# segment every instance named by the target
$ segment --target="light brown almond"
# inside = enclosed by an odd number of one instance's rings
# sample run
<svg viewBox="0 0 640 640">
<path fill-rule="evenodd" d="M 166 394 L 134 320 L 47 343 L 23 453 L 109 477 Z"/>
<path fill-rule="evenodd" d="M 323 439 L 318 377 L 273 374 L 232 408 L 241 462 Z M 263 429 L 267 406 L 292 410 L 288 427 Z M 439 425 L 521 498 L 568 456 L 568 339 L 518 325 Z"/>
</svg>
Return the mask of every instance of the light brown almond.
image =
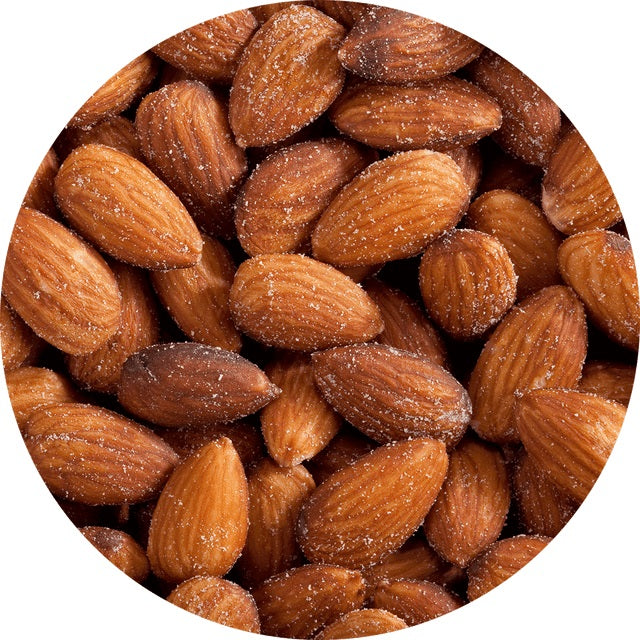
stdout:
<svg viewBox="0 0 640 640">
<path fill-rule="evenodd" d="M 331 640 L 345 638 L 354 638 L 365 637 L 387 633 L 407 628 L 407 624 L 394 614 L 379 608 L 370 608 L 350 612 L 326 627 L 314 637 L 314 640 Z"/>
<path fill-rule="evenodd" d="M 628 406 L 633 386 L 636 369 L 635 365 L 618 362 L 598 361 L 592 361 L 586 363 L 583 369 L 582 376 L 577 388 L 580 391 L 592 393 Z"/>
<path fill-rule="evenodd" d="M 40 163 L 25 195 L 21 206 L 35 209 L 45 214 L 55 218 L 59 216 L 54 199 L 54 180 L 59 168 L 59 163 L 58 158 L 54 149 L 50 149 Z"/>
<path fill-rule="evenodd" d="M 3 295 L 0 302 L 0 343 L 2 350 L 2 362 L 5 374 L 10 371 L 19 367 L 32 364 L 37 359 L 45 344 L 11 308 Z"/>
</svg>

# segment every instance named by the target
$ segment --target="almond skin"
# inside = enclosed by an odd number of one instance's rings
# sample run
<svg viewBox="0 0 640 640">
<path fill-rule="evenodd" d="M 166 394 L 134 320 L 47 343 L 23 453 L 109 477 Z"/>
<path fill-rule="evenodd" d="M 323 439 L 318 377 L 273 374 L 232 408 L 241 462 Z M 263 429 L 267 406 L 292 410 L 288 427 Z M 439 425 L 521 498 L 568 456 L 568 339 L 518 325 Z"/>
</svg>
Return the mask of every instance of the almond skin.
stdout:
<svg viewBox="0 0 640 640">
<path fill-rule="evenodd" d="M 432 505 L 445 478 L 448 462 L 445 444 L 428 438 L 401 441 L 381 447 L 331 476 L 317 488 L 303 505 L 298 523 L 298 539 L 305 556 L 312 562 L 338 563 L 342 566 L 358 568 L 378 563 L 386 555 L 400 548 L 417 528 Z"/>
<path fill-rule="evenodd" d="M 483 164 L 483 157 L 477 144 L 473 144 L 461 147 L 458 147 L 445 151 L 460 167 L 467 183 L 471 194 L 475 194 L 482 176 Z"/>
<path fill-rule="evenodd" d="M 199 261 L 202 249 L 202 240 L 194 222 L 176 195 L 143 164 L 128 154 L 103 145 L 89 144 L 74 150 L 63 163 L 56 177 L 55 192 L 58 204 L 68 221 L 86 238 L 112 257 L 136 266 L 152 269 L 178 268 L 191 266 Z"/>
<path fill-rule="evenodd" d="M 506 249 L 496 238 L 482 232 L 468 229 L 455 229 L 444 234 L 428 246 L 420 262 L 419 283 L 422 297 L 429 315 L 449 334 L 460 341 L 481 337 L 490 327 L 494 326 L 515 302 L 517 278 L 513 264 Z"/>
<path fill-rule="evenodd" d="M 211 576 L 202 576 L 192 578 L 178 585 L 166 599 L 173 604 L 183 609 L 213 622 L 252 633 L 260 633 L 260 624 L 259 615 L 252 595 L 236 584 L 222 578 Z"/>
<path fill-rule="evenodd" d="M 563 233 L 568 234 L 611 227 L 622 219 L 622 213 L 608 181 L 599 163 L 579 132 L 573 128 L 564 136 L 553 152 L 542 184 L 542 206 L 546 216 L 553 225 Z"/>
<path fill-rule="evenodd" d="M 230 440 L 223 437 L 203 447 L 195 454 L 179 465 L 168 480 L 158 500 L 151 523 L 147 552 L 154 574 L 165 581 L 176 583 L 199 575 L 222 576 L 231 568 L 239 556 L 245 543 L 248 527 L 248 497 L 247 482 L 241 462 Z"/>
<path fill-rule="evenodd" d="M 640 300 L 632 248 L 628 239 L 611 231 L 595 230 L 574 235 L 564 241 L 558 250 L 558 261 L 560 272 L 564 280 L 573 288 L 584 303 L 592 321 L 613 340 L 630 349 L 638 350 L 638 336 L 640 332 Z"/>
<path fill-rule="evenodd" d="M 379 149 L 401 151 L 427 148 L 438 151 L 444 151 L 457 147 L 472 144 L 499 129 L 502 118 L 499 106 L 488 94 L 472 84 L 453 76 L 447 76 L 416 86 L 408 86 L 355 82 L 347 86 L 329 110 L 329 117 L 338 130 L 360 142 Z"/>
<path fill-rule="evenodd" d="M 106 343 L 118 329 L 121 310 L 120 295 L 115 276 L 98 252 L 61 224 L 33 209 L 21 208 L 9 245 L 3 279 L 3 293 L 12 307 L 37 335 L 64 352 L 74 354 L 89 353 Z"/>
<path fill-rule="evenodd" d="M 148 429 L 111 411 L 88 404 L 59 403 L 40 407 L 31 413 L 24 428 L 25 443 L 35 465 L 51 492 L 59 497 L 90 505 L 103 505 L 141 502 L 152 498 L 159 493 L 177 461 L 177 456 L 165 442 Z"/>
<path fill-rule="evenodd" d="M 616 362 L 592 361 L 585 364 L 579 384 L 577 388 L 581 391 L 595 394 L 628 406 L 632 391 L 636 368 L 634 365 Z"/>
<path fill-rule="evenodd" d="M 527 390 L 545 387 L 576 387 L 586 355 L 587 338 L 584 311 L 581 303 L 569 287 L 553 286 L 539 291 L 511 310 L 494 331 L 486 343 L 471 374 L 468 388 L 473 408 L 472 427 L 482 438 L 499 443 L 516 442 L 520 439 L 513 423 L 513 404 L 516 397 Z"/>
<path fill-rule="evenodd" d="M 3 295 L 0 302 L 0 344 L 2 348 L 2 363 L 5 373 L 24 365 L 29 365 L 36 361 L 45 344 L 11 308 Z"/>
<path fill-rule="evenodd" d="M 255 34 L 243 53 L 233 81 L 229 106 L 229 120 L 238 144 L 242 147 L 263 146 L 284 139 L 314 120 L 326 110 L 340 92 L 344 81 L 344 71 L 337 57 L 337 50 L 345 32 L 342 26 L 321 12 L 303 5 L 293 5 L 272 16 Z"/>
<path fill-rule="evenodd" d="M 378 344 L 363 344 L 337 348 L 312 354 L 315 381 L 322 394 L 333 408 L 366 435 L 381 443 L 385 443 L 412 437 L 427 437 L 441 440 L 448 445 L 453 445 L 460 439 L 470 420 L 471 406 L 467 392 L 446 370 L 429 360 L 404 351 Z"/>
<path fill-rule="evenodd" d="M 247 162 L 244 152 L 234 142 L 228 122 L 226 105 L 202 83 L 193 81 L 181 81 L 167 85 L 145 97 L 137 110 L 135 123 L 143 154 L 150 168 L 172 189 L 204 231 L 213 235 L 229 235 L 233 227 L 231 208 L 239 185 L 247 170 Z"/>
<path fill-rule="evenodd" d="M 316 2 L 306 1 L 300 2 L 296 1 L 290 2 L 278 2 L 251 7 L 249 10 L 253 14 L 260 24 L 264 23 L 274 15 L 284 9 L 286 9 L 293 5 L 309 5 L 313 4 L 315 6 Z M 331 14 L 323 9 L 324 14 L 331 15 Z M 335 0 L 331 2 L 334 4 Z"/>
<path fill-rule="evenodd" d="M 612 450 L 627 411 L 624 406 L 597 396 L 567 389 L 537 389 L 525 394 L 517 400 L 515 407 L 515 419 L 520 437 L 527 452 L 537 466 L 548 474 L 551 481 L 562 491 L 576 500 L 581 502 L 592 488 Z"/>
<path fill-rule="evenodd" d="M 236 274 L 230 294 L 230 310 L 236 326 L 252 338 L 267 345 L 297 351 L 310 351 L 339 345 L 366 341 L 378 335 L 384 327 L 377 307 L 358 285 L 332 267 L 314 259 L 299 255 L 272 254 L 249 259 L 241 264 Z"/>
<path fill-rule="evenodd" d="M 349 612 L 360 608 L 364 600 L 364 583 L 359 572 L 341 567 L 322 564 L 311 564 L 276 575 L 265 582 L 252 592 L 258 608 L 262 624 L 262 633 L 274 636 L 293 638 L 309 638 L 321 628 Z"/>
<path fill-rule="evenodd" d="M 313 254 L 318 259 L 342 267 L 376 264 L 417 255 L 437 236 L 455 226 L 460 220 L 468 204 L 469 190 L 460 168 L 451 158 L 443 154 L 426 150 L 417 150 L 396 154 L 372 164 L 341 190 L 321 216 L 312 235 Z"/>
<path fill-rule="evenodd" d="M 34 209 L 52 217 L 57 218 L 58 214 L 54 199 L 54 183 L 55 177 L 59 169 L 59 162 L 55 151 L 51 148 L 40 163 L 25 195 L 22 206 Z"/>
<path fill-rule="evenodd" d="M 262 407 L 279 394 L 279 390 L 257 366 L 235 353 L 196 343 L 167 343 L 150 346 L 131 356 L 124 365 L 118 388 L 118 400 L 127 411 L 140 418 L 161 426 L 176 427 L 203 425 L 212 422 L 229 422 L 253 413 Z"/>
<path fill-rule="evenodd" d="M 425 521 L 424 528 L 429 543 L 446 560 L 460 567 L 464 567 L 499 537 L 505 522 L 510 503 L 510 493 L 509 480 L 504 459 L 497 447 L 472 439 L 466 439 L 450 454 L 449 469 L 445 483 Z"/>
<path fill-rule="evenodd" d="M 419 83 L 451 73 L 475 59 L 482 51 L 484 47 L 470 38 L 450 28 L 426 18 L 390 8 L 376 6 L 365 12 L 355 24 L 341 45 L 338 55 L 341 62 L 347 69 L 363 77 L 382 83 Z"/>
<path fill-rule="evenodd" d="M 326 627 L 314 637 L 314 640 L 331 640 L 345 638 L 354 638 L 365 637 L 387 633 L 407 628 L 407 624 L 395 615 L 382 609 L 371 608 L 350 612 Z"/>
</svg>

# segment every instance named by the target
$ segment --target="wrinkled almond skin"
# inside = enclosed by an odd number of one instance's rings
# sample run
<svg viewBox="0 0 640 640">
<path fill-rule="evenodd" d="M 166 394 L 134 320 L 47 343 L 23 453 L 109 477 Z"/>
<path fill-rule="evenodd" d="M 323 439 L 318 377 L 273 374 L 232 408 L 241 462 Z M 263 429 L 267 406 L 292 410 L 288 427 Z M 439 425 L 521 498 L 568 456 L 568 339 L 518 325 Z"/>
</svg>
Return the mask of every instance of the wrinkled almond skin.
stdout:
<svg viewBox="0 0 640 640">
<path fill-rule="evenodd" d="M 448 76 L 415 86 L 388 85 L 365 82 L 355 82 L 347 86 L 329 110 L 329 117 L 338 130 L 360 142 L 379 149 L 401 151 L 427 148 L 438 151 L 446 151 L 453 148 L 472 144 L 499 129 L 502 121 L 501 111 L 496 102 L 486 93 L 472 84 L 453 76 Z"/>
<path fill-rule="evenodd" d="M 252 592 L 258 608 L 264 634 L 290 638 L 309 638 L 321 628 L 349 612 L 360 608 L 364 600 L 364 583 L 360 572 L 341 567 L 322 564 L 310 564 L 273 576 Z"/>
<path fill-rule="evenodd" d="M 363 77 L 382 83 L 419 83 L 451 73 L 475 59 L 482 51 L 484 47 L 470 38 L 452 29 L 431 20 L 399 10 L 383 7 L 374 7 L 364 13 L 355 24 L 341 45 L 338 56 L 341 62 L 347 69 Z"/>
<path fill-rule="evenodd" d="M 151 281 L 159 299 L 177 324 L 189 339 L 212 346 L 236 352 L 241 350 L 242 340 L 231 319 L 229 308 L 229 294 L 236 268 L 234 263 L 226 247 L 216 239 L 203 235 L 203 247 L 201 261 L 193 267 L 151 272 Z"/>
<path fill-rule="evenodd" d="M 235 353 L 197 343 L 186 342 L 153 345 L 134 354 L 125 362 L 118 388 L 118 401 L 127 411 L 144 420 L 166 427 L 178 427 L 202 425 L 212 422 L 228 422 L 247 416 L 261 408 L 279 394 L 279 390 L 256 365 Z"/>
<path fill-rule="evenodd" d="M 314 259 L 294 254 L 272 254 L 253 258 L 242 263 L 237 271 L 230 293 L 230 308 L 232 317 L 237 327 L 252 338 L 266 345 L 297 351 L 311 351 L 344 344 L 367 341 L 379 334 L 384 327 L 377 307 L 358 285 L 332 267 Z"/>
<path fill-rule="evenodd" d="M 434 501 L 446 475 L 448 461 L 445 444 L 431 439 L 414 439 L 401 441 L 380 447 L 330 477 L 317 488 L 303 505 L 298 523 L 298 539 L 305 556 L 312 562 L 338 563 L 343 566 L 359 568 L 375 564 L 404 544 L 421 523 Z"/>
<path fill-rule="evenodd" d="M 314 640 L 332 640 L 346 638 L 354 638 L 365 637 L 387 633 L 407 628 L 407 624 L 395 615 L 382 609 L 370 608 L 350 612 L 326 627 L 314 637 Z"/>
<path fill-rule="evenodd" d="M 467 145 L 469 146 L 458 147 L 445 151 L 460 167 L 464 177 L 468 185 L 471 195 L 475 194 L 481 179 L 483 170 L 483 157 L 477 144 Z"/>
<path fill-rule="evenodd" d="M 55 151 L 51 148 L 46 154 L 38 167 L 25 195 L 22 206 L 34 209 L 52 217 L 57 218 L 58 214 L 53 194 L 55 177 L 59 169 L 59 161 Z"/>
<path fill-rule="evenodd" d="M 314 120 L 326 110 L 340 92 L 344 81 L 344 71 L 337 57 L 337 51 L 345 30 L 339 23 L 313 8 L 302 5 L 293 5 L 272 16 L 255 34 L 243 53 L 233 81 L 229 106 L 229 120 L 238 144 L 242 147 L 263 146 L 284 139 Z"/>
<path fill-rule="evenodd" d="M 103 505 L 141 502 L 152 498 L 159 493 L 177 461 L 177 456 L 165 442 L 148 429 L 111 411 L 88 404 L 58 403 L 40 407 L 31 413 L 24 428 L 25 443 L 37 469 L 50 490 L 55 496 L 89 505 Z"/>
<path fill-rule="evenodd" d="M 622 219 L 622 213 L 608 181 L 599 163 L 579 132 L 573 129 L 564 136 L 552 153 L 542 186 L 542 206 L 546 216 L 553 225 L 563 233 L 568 234 L 611 227 Z"/>
<path fill-rule="evenodd" d="M 373 344 L 363 344 L 337 348 L 312 354 L 314 377 L 320 392 L 334 409 L 366 435 L 381 443 L 386 443 L 413 437 L 427 437 L 441 440 L 449 446 L 454 444 L 462 437 L 471 417 L 471 405 L 467 392 L 447 371 L 432 361 L 388 346 Z"/>
<path fill-rule="evenodd" d="M 627 238 L 611 231 L 595 230 L 574 235 L 564 241 L 558 250 L 558 261 L 560 272 L 563 278 L 576 292 L 585 305 L 590 319 L 613 340 L 630 349 L 638 350 L 638 338 L 640 331 L 640 301 L 636 272 L 631 244 Z"/>
<path fill-rule="evenodd" d="M 513 406 L 515 398 L 528 390 L 545 387 L 576 387 L 586 356 L 587 337 L 585 316 L 582 305 L 570 288 L 561 286 L 552 286 L 539 291 L 511 310 L 496 328 L 486 343 L 471 374 L 468 388 L 473 408 L 471 426 L 482 438 L 499 443 L 517 442 L 519 437 L 513 421 Z"/>
<path fill-rule="evenodd" d="M 315 2 L 307 1 L 298 2 L 297 0 L 292 2 L 276 2 L 252 7 L 248 10 L 253 14 L 260 24 L 264 23 L 268 20 L 275 14 L 284 9 L 286 9 L 295 4 L 309 5 L 313 4 L 315 7 Z M 330 15 L 327 11 L 327 15 Z"/>
<path fill-rule="evenodd" d="M 248 527 L 248 494 L 246 477 L 239 457 L 229 439 L 223 437 L 203 447 L 195 454 L 179 465 L 166 483 L 155 508 L 150 528 L 147 552 L 153 573 L 167 582 L 177 583 L 199 575 L 222 576 L 231 568 L 239 556 L 245 543 Z"/>
<path fill-rule="evenodd" d="M 24 365 L 30 365 L 36 360 L 45 344 L 17 314 L 11 309 L 3 294 L 0 304 L 0 343 L 2 350 L 2 362 L 5 373 Z"/>
<path fill-rule="evenodd" d="M 488 329 L 496 324 L 515 302 L 517 278 L 513 264 L 505 247 L 495 237 L 478 231 L 466 229 L 455 229 L 441 236 L 427 247 L 420 264 L 419 283 L 422 297 L 429 315 L 449 334 L 460 341 L 481 337 Z"/>
<path fill-rule="evenodd" d="M 258 22 L 249 10 L 244 9 L 208 20 L 187 29 L 167 39 L 155 46 L 152 50 L 158 57 L 190 75 L 206 82 L 230 84 L 242 53 L 258 26 Z"/>
<path fill-rule="evenodd" d="M 347 27 L 352 27 L 364 12 L 371 9 L 372 5 L 366 3 L 345 1 L 336 2 L 335 0 L 314 0 L 314 6 L 334 19 Z"/>
<path fill-rule="evenodd" d="M 11 306 L 37 335 L 64 352 L 72 354 L 89 353 L 106 343 L 118 329 L 121 310 L 120 295 L 115 276 L 98 252 L 61 224 L 34 210 L 22 207 L 18 216 L 9 245 L 3 279 L 3 293 Z"/>
<path fill-rule="evenodd" d="M 69 223 L 86 238 L 112 257 L 136 266 L 152 269 L 181 268 L 191 266 L 199 261 L 202 249 L 202 239 L 191 217 L 176 195 L 143 164 L 128 154 L 103 145 L 89 144 L 76 149 L 64 161 L 56 177 L 55 192 L 58 204 Z"/>
<path fill-rule="evenodd" d="M 312 235 L 313 254 L 318 259 L 341 267 L 370 265 L 417 255 L 437 236 L 455 226 L 460 220 L 468 205 L 469 190 L 460 168 L 451 158 L 443 154 L 426 150 L 417 150 L 396 154 L 370 165 L 340 191 L 321 216 Z"/>
<path fill-rule="evenodd" d="M 243 150 L 235 144 L 228 123 L 226 105 L 203 84 L 195 81 L 181 81 L 167 85 L 145 97 L 137 110 L 135 124 L 144 157 L 151 168 L 177 195 L 201 228 L 209 234 L 228 236 L 233 228 L 231 208 L 239 185 L 247 170 L 247 161 Z"/>
<path fill-rule="evenodd" d="M 510 503 L 509 479 L 504 459 L 498 448 L 483 442 L 465 438 L 450 455 L 448 475 L 442 488 L 424 523 L 425 533 L 430 544 L 444 559 L 463 568 L 499 537 L 505 522 Z"/>
<path fill-rule="evenodd" d="M 525 394 L 518 399 L 515 406 L 515 420 L 519 434 L 527 452 L 535 464 L 547 474 L 552 482 L 563 492 L 578 501 L 582 501 L 592 488 L 612 450 L 625 416 L 626 408 L 619 404 L 594 395 L 566 389 L 537 389 Z"/>
<path fill-rule="evenodd" d="M 211 621 L 230 627 L 253 633 L 260 633 L 260 623 L 259 616 L 255 603 L 251 594 L 236 584 L 222 578 L 213 576 L 198 576 L 183 582 L 172 591 L 167 598 L 169 602 L 187 611 Z"/>
<path fill-rule="evenodd" d="M 583 369 L 582 376 L 577 389 L 584 392 L 592 393 L 628 406 L 633 386 L 636 368 L 634 365 L 616 362 L 592 361 L 586 363 Z"/>
</svg>

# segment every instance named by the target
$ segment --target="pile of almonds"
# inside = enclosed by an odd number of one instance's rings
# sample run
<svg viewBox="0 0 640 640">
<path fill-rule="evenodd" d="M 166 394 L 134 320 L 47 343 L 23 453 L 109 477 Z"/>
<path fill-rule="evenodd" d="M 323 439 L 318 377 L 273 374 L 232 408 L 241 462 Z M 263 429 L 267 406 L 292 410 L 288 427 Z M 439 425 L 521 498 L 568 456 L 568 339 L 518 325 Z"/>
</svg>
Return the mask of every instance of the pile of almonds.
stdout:
<svg viewBox="0 0 640 640">
<path fill-rule="evenodd" d="M 614 445 L 631 393 L 640 329 L 640 302 L 632 252 L 620 211 L 605 175 L 581 135 L 533 82 L 501 57 L 451 28 L 398 10 L 357 3 L 319 0 L 263 6 L 214 18 L 166 40 L 126 65 L 78 110 L 41 163 L 17 216 L 4 271 L 0 317 L 3 363 L 12 406 L 28 450 L 49 490 L 85 537 L 123 572 L 179 607 L 224 625 L 273 636 L 327 640 L 378 634 L 429 621 L 485 594 L 523 567 L 559 532 L 591 490 Z"/>
</svg>

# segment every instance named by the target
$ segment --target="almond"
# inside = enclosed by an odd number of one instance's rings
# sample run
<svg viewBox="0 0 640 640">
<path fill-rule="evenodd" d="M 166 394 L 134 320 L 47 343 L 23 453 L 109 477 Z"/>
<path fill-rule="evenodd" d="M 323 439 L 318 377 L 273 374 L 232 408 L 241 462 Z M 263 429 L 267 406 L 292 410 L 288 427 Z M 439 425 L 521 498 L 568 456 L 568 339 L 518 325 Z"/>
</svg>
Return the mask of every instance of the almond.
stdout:
<svg viewBox="0 0 640 640">
<path fill-rule="evenodd" d="M 169 582 L 180 582 L 199 575 L 222 576 L 231 568 L 239 556 L 245 543 L 248 527 L 248 497 L 247 482 L 241 462 L 230 440 L 223 437 L 203 447 L 195 454 L 179 465 L 166 483 L 155 508 L 149 532 L 148 555 L 152 570 L 156 576 Z"/>
<path fill-rule="evenodd" d="M 135 124 L 142 152 L 149 166 L 177 195 L 203 230 L 214 235 L 229 235 L 233 226 L 231 207 L 238 187 L 247 170 L 245 153 L 234 143 L 228 123 L 226 106 L 203 83 L 192 81 L 182 81 L 167 85 L 145 97 L 137 110 Z"/>
<path fill-rule="evenodd" d="M 21 366 L 28 365 L 36 361 L 45 344 L 24 322 L 11 308 L 3 295 L 0 302 L 0 344 L 2 348 L 2 362 L 5 373 Z"/>
<path fill-rule="evenodd" d="M 354 266 L 379 263 L 409 257 L 420 253 L 433 239 L 459 222 L 468 204 L 469 190 L 460 168 L 451 158 L 443 154 L 426 150 L 418 150 L 395 154 L 370 165 L 339 192 L 320 218 L 312 235 L 313 254 L 316 258 L 338 266 Z"/>
<path fill-rule="evenodd" d="M 366 11 L 371 9 L 372 5 L 359 2 L 341 1 L 337 2 L 334 0 L 314 0 L 314 6 L 321 11 L 347 27 L 352 27 L 362 14 Z"/>
<path fill-rule="evenodd" d="M 118 388 L 118 400 L 126 410 L 138 417 L 161 426 L 176 427 L 191 425 L 202 425 L 212 422 L 229 422 L 253 413 L 277 396 L 279 391 L 257 366 L 235 353 L 197 343 L 167 343 L 150 346 L 131 356 L 124 365 Z"/>
<path fill-rule="evenodd" d="M 54 191 L 54 180 L 59 168 L 59 163 L 58 158 L 54 150 L 50 149 L 41 162 L 30 184 L 21 206 L 35 209 L 54 218 L 58 217 L 58 214 L 53 195 Z"/>
<path fill-rule="evenodd" d="M 252 592 L 257 604 L 262 624 L 262 633 L 269 635 L 292 638 L 309 638 L 321 628 L 337 619 L 344 614 L 357 609 L 362 605 L 364 598 L 364 585 L 360 572 L 324 564 L 311 564 L 273 576 Z"/>
<path fill-rule="evenodd" d="M 40 407 L 31 413 L 24 428 L 25 443 L 35 465 L 51 492 L 56 496 L 90 505 L 133 503 L 149 500 L 159 493 L 177 461 L 177 456 L 165 442 L 148 429 L 107 409 L 87 404 L 58 403 Z"/>
<path fill-rule="evenodd" d="M 355 82 L 347 86 L 329 110 L 329 117 L 338 130 L 359 141 L 375 148 L 396 151 L 423 149 L 442 151 L 471 144 L 499 129 L 501 122 L 501 112 L 496 102 L 486 93 L 472 84 L 453 76 L 448 76 L 415 86 L 408 86 Z"/>
<path fill-rule="evenodd" d="M 326 627 L 314 637 L 314 640 L 331 640 L 345 638 L 354 638 L 365 637 L 387 633 L 407 628 L 406 623 L 395 615 L 382 609 L 371 608 L 350 612 Z"/>
<path fill-rule="evenodd" d="M 444 369 L 430 360 L 383 345 L 363 344 L 337 348 L 312 354 L 314 375 L 316 384 L 325 398 L 342 416 L 368 436 L 381 443 L 412 437 L 427 437 L 439 439 L 449 445 L 455 444 L 461 437 L 469 422 L 472 407 L 465 389 Z"/>
<path fill-rule="evenodd" d="M 331 476 L 316 489 L 302 507 L 298 524 L 298 539 L 305 556 L 312 562 L 338 563 L 343 566 L 358 568 L 374 564 L 382 560 L 384 556 L 400 548 L 417 528 L 432 505 L 444 480 L 448 461 L 444 443 L 429 439 L 415 439 L 402 441 L 381 447 Z"/>
<path fill-rule="evenodd" d="M 58 204 L 71 225 L 85 237 L 114 258 L 140 267 L 155 269 L 187 267 L 197 263 L 201 254 L 202 240 L 192 219 L 178 198 L 144 164 L 127 154 L 103 145 L 89 144 L 74 150 L 63 163 L 56 177 L 55 191 Z"/>
<path fill-rule="evenodd" d="M 252 596 L 238 585 L 222 578 L 211 576 L 202 576 L 192 578 L 178 585 L 166 599 L 173 604 L 183 609 L 213 622 L 252 633 L 260 633 L 260 623 L 258 611 Z"/>
<path fill-rule="evenodd" d="M 563 233 L 568 234 L 611 227 L 622 219 L 622 213 L 608 181 L 599 163 L 579 132 L 573 128 L 564 136 L 553 152 L 542 184 L 542 206 L 546 216 L 553 225 Z"/>
<path fill-rule="evenodd" d="M 303 142 L 278 150 L 258 165 L 244 184 L 235 205 L 235 222 L 238 238 L 244 250 L 251 256 L 269 253 L 287 253 L 297 251 L 309 238 L 315 221 L 340 189 L 376 158 L 375 152 L 365 151 L 354 143 L 337 138 L 326 138 L 316 141 Z"/>
<path fill-rule="evenodd" d="M 158 57 L 192 76 L 207 82 L 230 84 L 242 53 L 258 26 L 256 19 L 249 10 L 244 9 L 208 20 L 185 30 L 159 43 L 152 50 Z"/>
<path fill-rule="evenodd" d="M 482 336 L 490 327 L 494 326 L 515 302 L 517 278 L 513 264 L 506 249 L 495 237 L 478 231 L 466 229 L 455 229 L 444 234 L 427 247 L 420 264 L 419 281 L 422 297 L 429 315 L 448 333 L 458 340 L 467 340 Z"/>
<path fill-rule="evenodd" d="M 582 501 L 592 488 L 612 450 L 627 411 L 624 406 L 597 396 L 567 389 L 537 389 L 519 397 L 515 407 L 515 421 L 522 441 L 528 454 L 539 468 L 548 473 L 551 480 L 560 490 L 576 500 Z"/>
<path fill-rule="evenodd" d="M 394 9 L 376 6 L 363 13 L 346 37 L 339 50 L 339 59 L 347 69 L 361 76 L 384 84 L 422 82 L 451 73 L 475 59 L 482 51 L 484 47 L 470 38 L 452 29 L 429 19 Z"/>
<path fill-rule="evenodd" d="M 249 9 L 258 21 L 261 24 L 267 21 L 275 14 L 294 5 L 298 5 L 300 4 L 305 5 L 316 4 L 315 2 L 305 1 L 300 2 L 296 1 L 291 2 L 277 2 L 264 5 L 254 6 Z M 335 0 L 332 0 L 332 4 L 335 4 Z"/>
<path fill-rule="evenodd" d="M 248 480 L 249 502 L 249 527 L 247 540 L 237 566 L 244 584 L 255 586 L 274 575 L 301 564 L 302 558 L 296 539 L 296 525 L 302 503 L 316 487 L 311 475 L 301 464 L 287 468 L 279 467 L 267 457 L 251 471 Z"/>
<path fill-rule="evenodd" d="M 204 235 L 201 261 L 193 267 L 151 272 L 151 280 L 161 302 L 184 333 L 192 340 L 231 351 L 241 351 L 242 340 L 231 319 L 229 308 L 229 295 L 236 268 L 228 250 L 221 242 Z"/>
<path fill-rule="evenodd" d="M 303 5 L 293 5 L 272 16 L 255 34 L 243 53 L 233 81 L 229 106 L 230 124 L 240 147 L 263 146 L 285 138 L 314 120 L 326 110 L 340 92 L 344 79 L 344 71 L 337 57 L 337 51 L 345 30 L 342 26 L 321 12 Z"/>
<path fill-rule="evenodd" d="M 230 310 L 236 326 L 252 338 L 268 345 L 298 351 L 308 351 L 368 340 L 376 336 L 383 328 L 381 317 L 373 301 L 349 278 L 330 266 L 302 255 L 271 254 L 250 259 L 242 263 L 237 271 L 230 295 Z"/>
<path fill-rule="evenodd" d="M 578 298 L 569 287 L 553 286 L 539 291 L 511 310 L 494 331 L 486 343 L 471 374 L 468 388 L 473 408 L 472 427 L 482 438 L 500 443 L 517 442 L 519 438 L 513 419 L 513 404 L 518 395 L 532 389 L 547 387 L 576 387 L 586 355 L 587 338 L 584 311 Z"/>
<path fill-rule="evenodd" d="M 638 350 L 638 336 L 640 332 L 640 300 L 632 248 L 628 239 L 611 231 L 595 230 L 574 235 L 564 241 L 558 250 L 558 261 L 560 272 L 563 278 L 577 293 L 586 306 L 590 319 L 613 340 L 630 349 Z"/>
<path fill-rule="evenodd" d="M 3 292 L 11 306 L 37 335 L 66 353 L 81 354 L 93 351 L 107 342 L 118 329 L 121 310 L 120 295 L 115 277 L 99 253 L 58 222 L 33 209 L 21 208 L 9 244 L 3 279 Z"/>
<path fill-rule="evenodd" d="M 283 354 L 270 363 L 266 370 L 269 379 L 282 390 L 281 395 L 263 409 L 260 416 L 262 432 L 270 456 L 281 466 L 292 467 L 313 457 L 326 446 L 336 434 L 342 423 L 342 419 L 324 399 L 314 384 L 313 372 L 310 358 L 303 354 Z"/>
<path fill-rule="evenodd" d="M 460 167 L 467 183 L 471 195 L 475 194 L 478 188 L 482 174 L 483 158 L 478 145 L 473 144 L 468 146 L 458 147 L 445 151 Z"/>
<path fill-rule="evenodd" d="M 467 438 L 451 452 L 447 477 L 441 491 L 425 521 L 424 528 L 429 543 L 444 559 L 463 568 L 499 537 L 504 525 L 510 504 L 510 493 L 509 480 L 504 459 L 498 448 L 486 443 Z"/>
<path fill-rule="evenodd" d="M 636 368 L 636 366 L 619 362 L 592 361 L 586 363 L 583 369 L 582 377 L 577 388 L 581 391 L 592 393 L 628 406 L 632 391 Z"/>
</svg>

